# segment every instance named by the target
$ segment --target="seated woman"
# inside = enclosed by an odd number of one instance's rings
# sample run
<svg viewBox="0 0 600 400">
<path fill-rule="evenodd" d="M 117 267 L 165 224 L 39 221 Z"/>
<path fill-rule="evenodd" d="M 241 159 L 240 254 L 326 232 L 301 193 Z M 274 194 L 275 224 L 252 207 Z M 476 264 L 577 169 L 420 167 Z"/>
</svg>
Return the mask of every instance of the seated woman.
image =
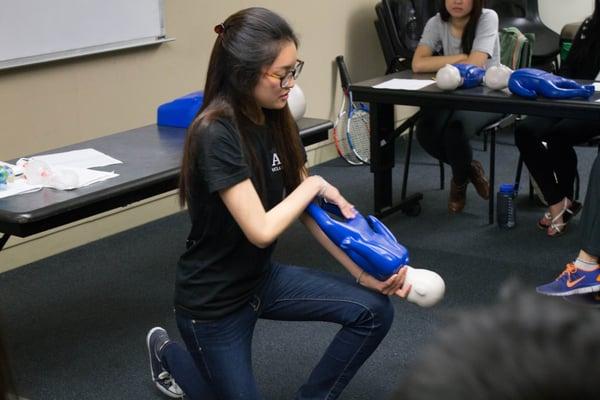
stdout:
<svg viewBox="0 0 600 400">
<path fill-rule="evenodd" d="M 447 64 L 464 63 L 484 67 L 501 63 L 498 30 L 498 17 L 494 10 L 482 9 L 482 0 L 445 0 L 439 12 L 427 22 L 420 42 L 413 57 L 412 68 L 414 73 L 435 72 Z M 450 165 L 452 170 L 452 177 L 448 207 L 449 211 L 453 213 L 461 212 L 465 206 L 467 183 L 472 182 L 481 198 L 488 199 L 490 194 L 489 185 L 480 162 L 473 159 L 470 138 L 487 125 L 500 118 L 503 114 L 477 112 L 424 107 L 417 126 L 417 138 L 424 149 L 434 157 Z M 433 53 L 443 53 L 439 57 Z"/>
<path fill-rule="evenodd" d="M 600 133 L 600 122 L 579 120 L 528 116 L 525 120 L 517 125 L 515 136 L 515 142 L 531 175 L 539 187 L 549 207 L 537 224 L 540 229 L 545 230 L 547 235 L 552 237 L 564 234 L 568 220 L 579 212 L 581 205 L 574 200 L 574 183 L 577 172 L 577 155 L 572 146 L 584 142 Z M 595 0 L 595 8 L 593 16 L 585 20 L 575 37 L 569 55 L 557 74 L 571 79 L 598 80 L 600 71 L 600 0 Z"/>
</svg>

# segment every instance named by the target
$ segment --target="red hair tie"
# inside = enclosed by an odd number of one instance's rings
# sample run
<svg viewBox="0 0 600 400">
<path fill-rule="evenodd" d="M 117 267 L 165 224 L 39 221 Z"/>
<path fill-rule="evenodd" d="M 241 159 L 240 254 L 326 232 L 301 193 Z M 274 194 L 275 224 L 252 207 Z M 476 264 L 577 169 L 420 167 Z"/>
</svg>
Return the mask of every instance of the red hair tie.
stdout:
<svg viewBox="0 0 600 400">
<path fill-rule="evenodd" d="M 217 35 L 222 35 L 225 31 L 225 27 L 223 23 L 216 25 L 214 28 L 215 33 L 219 34 Z"/>
</svg>

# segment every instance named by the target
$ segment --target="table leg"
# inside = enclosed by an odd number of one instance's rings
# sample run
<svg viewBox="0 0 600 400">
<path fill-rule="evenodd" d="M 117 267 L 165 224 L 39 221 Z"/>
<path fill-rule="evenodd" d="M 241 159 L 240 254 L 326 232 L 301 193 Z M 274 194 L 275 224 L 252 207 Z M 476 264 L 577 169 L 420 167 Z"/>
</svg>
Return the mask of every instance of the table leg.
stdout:
<svg viewBox="0 0 600 400">
<path fill-rule="evenodd" d="M 393 205 L 393 193 L 392 172 L 395 162 L 395 155 L 394 108 L 393 104 L 386 104 L 370 103 L 370 110 L 371 140 L 371 162 L 370 166 L 374 179 L 374 214 L 379 217 L 383 217 L 396 211 L 401 210 L 409 214 L 417 215 L 418 212 L 416 207 L 421 207 L 417 204 L 422 198 L 422 194 L 419 193 L 403 198 L 401 203 L 397 205 Z"/>
<path fill-rule="evenodd" d="M 0 238 L 0 251 L 2 250 L 4 246 L 7 242 L 11 235 L 6 233 Z"/>
</svg>

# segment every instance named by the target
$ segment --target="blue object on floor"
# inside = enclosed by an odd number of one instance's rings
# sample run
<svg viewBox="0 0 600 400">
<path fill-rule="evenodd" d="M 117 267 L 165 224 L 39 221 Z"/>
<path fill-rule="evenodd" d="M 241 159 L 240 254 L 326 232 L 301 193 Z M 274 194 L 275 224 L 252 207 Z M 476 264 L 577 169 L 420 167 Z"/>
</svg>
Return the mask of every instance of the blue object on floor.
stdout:
<svg viewBox="0 0 600 400">
<path fill-rule="evenodd" d="M 183 128 L 187 128 L 191 123 L 197 114 L 203 103 L 203 91 L 196 91 L 163 104 L 158 107 L 157 114 L 157 125 L 178 127 Z"/>
</svg>

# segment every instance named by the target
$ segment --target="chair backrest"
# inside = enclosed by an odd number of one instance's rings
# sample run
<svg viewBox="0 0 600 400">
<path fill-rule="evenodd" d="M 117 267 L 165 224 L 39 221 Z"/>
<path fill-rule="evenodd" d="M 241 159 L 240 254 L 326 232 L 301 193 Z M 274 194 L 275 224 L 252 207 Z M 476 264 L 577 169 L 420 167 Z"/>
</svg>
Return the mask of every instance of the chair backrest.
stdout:
<svg viewBox="0 0 600 400">
<path fill-rule="evenodd" d="M 509 67 L 514 70 L 531 66 L 532 51 L 535 40 L 535 36 L 532 34 L 523 34 L 517 27 L 510 27 L 506 28 L 502 28 L 499 33 L 501 52 L 501 63 Z"/>
<path fill-rule="evenodd" d="M 524 33 L 531 33 L 535 34 L 536 40 L 535 47 L 533 47 L 533 62 L 541 66 L 555 60 L 556 56 L 559 52 L 559 35 L 544 24 L 540 18 L 539 11 L 538 0 L 486 0 L 484 4 L 487 8 L 493 9 L 498 13 L 500 28 L 512 27 L 516 27 Z"/>
<path fill-rule="evenodd" d="M 499 21 L 507 18 L 526 18 L 527 14 L 527 4 L 526 0 L 487 0 L 483 3 L 485 7 L 495 10 L 499 17 Z"/>
<path fill-rule="evenodd" d="M 386 61 L 388 72 L 392 72 L 410 68 L 412 57 L 421 37 L 422 32 L 427 21 L 437 10 L 438 0 L 382 0 L 375 8 L 378 19 L 375 24 L 380 42 Z"/>
</svg>

